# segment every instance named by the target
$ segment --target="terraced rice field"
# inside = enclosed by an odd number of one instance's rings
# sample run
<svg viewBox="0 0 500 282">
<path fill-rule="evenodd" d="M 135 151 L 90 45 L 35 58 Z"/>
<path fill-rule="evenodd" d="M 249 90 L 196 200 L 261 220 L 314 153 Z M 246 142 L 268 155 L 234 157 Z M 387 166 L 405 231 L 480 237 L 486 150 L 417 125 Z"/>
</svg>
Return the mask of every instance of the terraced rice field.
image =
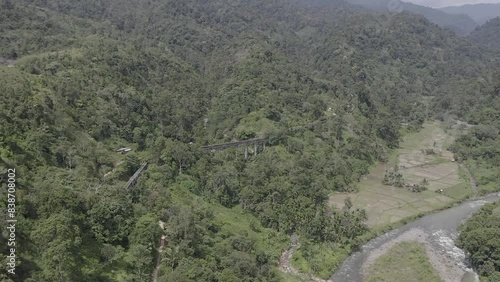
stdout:
<svg viewBox="0 0 500 282">
<path fill-rule="evenodd" d="M 330 196 L 330 204 L 340 208 L 342 207 L 346 198 L 350 197 L 355 208 L 362 208 L 367 210 L 369 227 L 375 227 L 387 225 L 417 214 L 442 208 L 454 200 L 461 199 L 473 193 L 472 189 L 460 177 L 458 164 L 454 162 L 452 153 L 445 149 L 454 141 L 456 130 L 445 132 L 443 123 L 436 121 L 426 123 L 421 131 L 406 136 L 397 152 L 399 158 L 391 163 L 381 164 L 374 168 L 369 175 L 365 176 L 359 184 L 359 193 L 337 193 Z M 406 183 L 417 183 L 426 178 L 429 182 L 429 190 L 421 193 L 414 193 L 406 189 L 383 185 L 382 181 L 386 170 L 392 169 L 397 164 L 399 171 L 404 177 Z M 425 154 L 425 149 L 433 150 L 434 154 Z M 443 194 L 435 193 L 437 189 L 443 189 Z"/>
</svg>

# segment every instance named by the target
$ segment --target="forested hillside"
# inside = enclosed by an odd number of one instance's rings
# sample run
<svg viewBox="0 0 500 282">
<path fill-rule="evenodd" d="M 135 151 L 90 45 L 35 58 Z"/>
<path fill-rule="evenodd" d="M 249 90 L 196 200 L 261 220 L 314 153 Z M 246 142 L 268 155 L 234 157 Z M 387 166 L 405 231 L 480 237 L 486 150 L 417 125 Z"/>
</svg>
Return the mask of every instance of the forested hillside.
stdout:
<svg viewBox="0 0 500 282">
<path fill-rule="evenodd" d="M 498 259 L 500 248 L 500 241 L 498 237 L 500 230 L 500 205 L 498 204 L 490 204 L 484 207 L 476 214 L 471 217 L 461 228 L 461 233 L 458 239 L 458 245 L 469 253 L 473 267 L 478 270 L 478 273 L 483 277 L 482 281 L 492 282 L 500 280 L 500 263 Z"/>
<path fill-rule="evenodd" d="M 498 181 L 500 178 L 500 74 L 497 70 L 488 80 L 478 81 L 469 81 L 468 85 L 460 85 L 465 88 L 461 91 L 455 92 L 457 96 L 457 101 L 463 101 L 460 111 L 462 111 L 461 118 L 476 126 L 467 134 L 458 139 L 452 150 L 460 161 L 465 161 L 473 172 L 483 194 L 493 191 L 498 190 Z M 488 94 L 480 99 L 480 93 Z M 470 95 L 474 93 L 477 95 Z"/>
<path fill-rule="evenodd" d="M 472 41 L 476 42 L 481 45 L 494 50 L 500 53 L 500 16 L 489 21 L 483 25 L 479 27 L 469 36 Z"/>
<path fill-rule="evenodd" d="M 360 238 L 366 231 L 366 212 L 346 206 L 342 211 L 326 205 L 327 194 L 333 191 L 354 191 L 357 183 L 373 163 L 386 161 L 391 151 L 399 146 L 402 119 L 410 122 L 407 130 L 418 130 L 426 118 L 448 114 L 487 127 L 498 128 L 498 96 L 495 55 L 417 15 L 374 13 L 337 1 L 316 1 L 309 3 L 282 0 L 266 1 L 175 1 L 171 0 L 131 1 L 0 0 L 0 172 L 16 168 L 18 263 L 14 277 L 1 274 L 4 281 L 150 281 L 155 268 L 159 270 L 158 281 L 282 281 L 275 264 L 293 232 L 309 243 L 304 253 L 314 272 L 333 266 L 315 257 L 315 244 L 323 243 L 344 253 L 359 247 Z M 483 181 L 494 181 L 498 132 L 484 137 L 473 132 L 484 149 L 480 155 L 467 151 L 472 145 L 464 138 L 455 150 L 464 158 L 492 172 Z M 200 146 L 254 138 L 268 139 L 266 150 L 245 160 L 242 148 L 213 153 Z M 134 186 L 125 190 L 125 183 L 146 160 L 148 166 Z M 166 242 L 157 268 L 158 245 L 163 234 Z M 2 253 L 7 253 L 7 230 L 0 239 Z M 129 146 L 133 151 L 121 155 L 115 150 Z M 2 201 L 2 211 L 6 211 L 6 201 Z"/>
</svg>

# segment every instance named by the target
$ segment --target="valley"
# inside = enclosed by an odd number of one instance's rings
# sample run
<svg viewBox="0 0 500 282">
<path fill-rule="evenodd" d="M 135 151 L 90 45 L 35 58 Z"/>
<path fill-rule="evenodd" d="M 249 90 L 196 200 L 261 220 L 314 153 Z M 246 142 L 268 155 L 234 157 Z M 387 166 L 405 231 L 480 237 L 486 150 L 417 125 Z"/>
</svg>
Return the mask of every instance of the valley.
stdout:
<svg viewBox="0 0 500 282">
<path fill-rule="evenodd" d="M 0 272 L 1 282 L 253 282 L 386 280 L 400 274 L 388 271 L 386 265 L 397 262 L 421 279 L 455 280 L 476 273 L 483 282 L 497 282 L 500 275 L 497 206 L 486 203 L 496 201 L 500 176 L 500 20 L 492 19 L 480 26 L 469 16 L 447 14 L 436 9 L 398 1 L 288 0 L 217 0 L 211 1 L 189 0 L 0 0 L 0 197 L 0 211 L 9 212 L 8 171 L 16 170 L 16 257 L 15 274 Z M 6 228 L 0 235 L 0 254 L 10 254 Z M 401 253 L 401 246 L 412 249 L 412 253 Z M 467 256 L 471 264 L 461 264 Z"/>
<path fill-rule="evenodd" d="M 446 124 L 438 121 L 428 121 L 418 133 L 406 134 L 400 148 L 395 151 L 391 160 L 387 163 L 376 165 L 367 176 L 363 177 L 359 184 L 359 192 L 346 194 L 338 193 L 330 195 L 330 203 L 338 208 L 342 208 L 345 199 L 350 198 L 355 208 L 366 209 L 368 216 L 367 224 L 372 228 L 381 228 L 398 222 L 407 218 L 413 218 L 418 215 L 446 207 L 455 202 L 460 201 L 470 196 L 474 193 L 468 182 L 468 179 L 463 179 L 464 173 L 460 173 L 460 166 L 454 159 L 453 154 L 449 151 L 449 147 L 457 136 L 463 134 L 456 126 L 448 128 Z M 391 170 L 394 166 L 398 167 L 406 182 L 411 183 L 417 183 L 425 178 L 429 183 L 428 190 L 420 193 L 414 193 L 405 188 L 383 185 L 384 172 Z M 425 149 L 434 150 L 432 154 L 425 155 Z M 436 193 L 441 189 L 443 193 Z"/>
<path fill-rule="evenodd" d="M 487 203 L 491 203 L 500 200 L 500 194 L 496 193 L 487 196 L 472 200 L 468 200 L 463 203 L 442 211 L 425 216 L 384 234 L 370 241 L 362 247 L 362 250 L 351 255 L 335 273 L 332 278 L 333 281 L 365 281 L 363 277 L 370 282 L 370 273 L 368 270 L 376 260 L 397 244 L 403 242 L 419 242 L 424 244 L 428 258 L 433 268 L 445 282 L 460 281 L 464 277 L 469 277 L 472 271 L 467 262 L 465 254 L 462 250 L 455 246 L 454 242 L 458 236 L 458 227 L 469 217 Z"/>
</svg>

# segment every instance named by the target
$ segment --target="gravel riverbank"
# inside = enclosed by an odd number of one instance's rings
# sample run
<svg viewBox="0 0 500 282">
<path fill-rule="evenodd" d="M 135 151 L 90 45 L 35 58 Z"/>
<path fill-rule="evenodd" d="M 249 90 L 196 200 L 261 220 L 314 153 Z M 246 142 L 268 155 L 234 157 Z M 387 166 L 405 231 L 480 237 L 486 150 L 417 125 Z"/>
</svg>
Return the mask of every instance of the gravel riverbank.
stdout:
<svg viewBox="0 0 500 282">
<path fill-rule="evenodd" d="M 368 271 L 377 258 L 383 255 L 393 247 L 398 244 L 403 242 L 414 241 L 418 242 L 424 245 L 430 262 L 433 267 L 445 282 L 451 281 L 449 282 L 461 281 L 462 278 L 469 269 L 462 263 L 465 258 L 465 256 L 461 250 L 455 247 L 452 240 L 443 232 L 435 232 L 434 234 L 430 234 L 424 230 L 416 228 L 413 228 L 403 233 L 397 237 L 385 243 L 381 246 L 370 253 L 366 259 L 362 271 L 363 280 L 367 279 Z M 436 242 L 437 241 L 443 242 L 441 250 L 435 246 Z M 447 243 L 451 241 L 451 245 Z"/>
<path fill-rule="evenodd" d="M 500 193 L 496 193 L 477 199 L 467 201 L 461 204 L 445 210 L 432 214 L 423 217 L 394 230 L 386 233 L 366 243 L 360 252 L 353 253 L 332 276 L 332 280 L 338 282 L 361 282 L 366 275 L 366 271 L 373 263 L 376 259 L 385 253 L 392 247 L 398 243 L 405 241 L 417 241 L 424 244 L 431 263 L 436 270 L 445 282 L 459 282 L 466 273 L 471 271 L 466 262 L 466 257 L 462 250 L 455 246 L 454 242 L 458 234 L 457 229 L 463 221 L 487 203 L 496 201 L 500 199 Z"/>
</svg>

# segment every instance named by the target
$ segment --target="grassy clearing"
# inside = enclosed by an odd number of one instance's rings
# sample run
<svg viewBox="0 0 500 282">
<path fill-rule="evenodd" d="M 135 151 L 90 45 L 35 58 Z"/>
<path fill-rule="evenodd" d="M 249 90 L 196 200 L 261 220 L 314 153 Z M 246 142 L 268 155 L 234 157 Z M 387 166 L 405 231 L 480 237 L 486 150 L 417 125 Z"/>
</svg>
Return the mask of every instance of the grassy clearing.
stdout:
<svg viewBox="0 0 500 282">
<path fill-rule="evenodd" d="M 467 160 L 467 166 L 472 174 L 476 180 L 478 185 L 478 191 L 479 195 L 484 195 L 495 192 L 500 191 L 497 183 L 498 179 L 497 167 L 488 167 L 476 161 L 472 160 Z"/>
<path fill-rule="evenodd" d="M 424 246 L 416 242 L 404 242 L 395 246 L 382 256 L 375 261 L 368 271 L 368 275 L 367 282 L 392 282 L 418 282 L 422 281 L 431 282 L 441 282 L 442 280 L 433 268 L 428 259 Z"/>
<path fill-rule="evenodd" d="M 473 195 L 473 191 L 471 189 L 468 185 L 464 183 L 460 183 L 452 187 L 450 187 L 444 190 L 443 194 L 448 197 L 458 200 L 462 199 L 465 197 Z"/>
<path fill-rule="evenodd" d="M 326 279 L 330 278 L 334 269 L 338 268 L 343 261 L 347 258 L 350 252 L 349 246 L 341 246 L 337 244 L 327 243 L 312 243 L 304 242 L 301 248 L 296 251 L 291 262 L 293 267 L 302 273 L 313 273 L 321 278 Z M 305 252 L 307 255 L 308 259 L 306 260 Z"/>
<path fill-rule="evenodd" d="M 215 219 L 220 227 L 220 232 L 227 235 L 241 235 L 254 240 L 256 244 L 256 249 L 264 252 L 269 255 L 272 260 L 278 261 L 281 253 L 289 247 L 290 240 L 287 236 L 270 228 L 263 227 L 259 220 L 250 213 L 244 211 L 241 207 L 237 206 L 233 208 L 227 208 L 219 204 L 206 202 L 201 198 L 189 192 L 189 186 L 194 185 L 189 179 L 184 179 L 178 184 L 172 187 L 171 195 L 175 202 L 186 205 L 201 206 L 210 206 L 210 210 L 214 213 Z"/>
<path fill-rule="evenodd" d="M 432 160 L 431 164 L 436 164 L 449 163 L 449 159 L 441 157 L 439 157 L 435 158 L 434 160 Z"/>
<path fill-rule="evenodd" d="M 368 214 L 368 225 L 372 228 L 378 228 L 393 224 L 403 219 L 443 208 L 453 202 L 463 199 L 472 194 L 471 190 L 460 177 L 458 165 L 453 161 L 453 154 L 445 149 L 454 141 L 454 131 L 444 132 L 442 123 L 436 121 L 424 124 L 424 128 L 419 132 L 406 135 L 399 149 L 395 151 L 397 157 L 392 157 L 387 164 L 380 164 L 371 170 L 370 174 L 364 177 L 359 184 L 359 192 L 347 194 L 333 194 L 330 199 L 330 204 L 342 208 L 345 198 L 350 197 L 353 203 L 354 207 L 366 209 Z M 382 180 L 386 170 L 392 169 L 397 164 L 407 183 L 417 183 L 425 178 L 429 181 L 429 190 L 421 193 L 414 193 L 405 189 L 383 185 Z M 434 154 L 426 154 L 424 149 L 432 149 Z M 434 193 L 439 189 L 443 189 L 443 194 Z"/>
<path fill-rule="evenodd" d="M 174 202 L 189 206 L 204 206 L 209 207 L 214 214 L 216 222 L 220 228 L 219 232 L 223 238 L 240 235 L 245 237 L 254 241 L 256 250 L 267 254 L 272 261 L 278 261 L 282 251 L 289 247 L 289 238 L 283 234 L 272 229 L 263 227 L 258 219 L 251 214 L 239 207 L 231 208 L 226 208 L 218 204 L 208 202 L 188 191 L 190 187 L 195 184 L 188 178 L 180 178 L 178 183 L 172 185 L 169 194 L 172 198 Z M 117 259 L 113 264 L 107 265 L 101 265 L 100 258 L 102 244 L 97 243 L 94 238 L 83 238 L 86 248 L 82 250 L 82 257 L 90 267 L 82 269 L 82 272 L 89 274 L 107 268 L 106 272 L 102 271 L 101 273 L 107 273 L 106 277 L 111 281 L 128 281 L 126 273 L 127 269 L 126 260 L 128 253 L 123 250 L 118 253 Z M 303 281 L 290 275 L 284 274 L 280 271 L 276 269 L 276 273 L 282 277 L 282 281 L 299 282 Z"/>
<path fill-rule="evenodd" d="M 331 195 L 329 203 L 339 208 L 343 207 L 345 198 L 350 197 L 355 208 L 361 208 L 366 209 L 369 217 L 368 224 L 372 230 L 360 239 L 365 241 L 384 233 L 396 227 L 430 212 L 446 208 L 474 193 L 460 171 L 457 163 L 453 162 L 453 154 L 445 149 L 454 141 L 455 132 L 451 130 L 443 131 L 444 125 L 439 122 L 430 122 L 425 124 L 423 129 L 419 132 L 406 135 L 399 149 L 391 153 L 387 164 L 379 164 L 371 168 L 369 175 L 365 176 L 359 184 L 359 193 L 338 193 Z M 333 270 L 349 255 L 347 248 L 341 249 L 326 245 L 311 249 L 303 247 L 295 253 L 292 262 L 295 268 L 304 273 L 314 273 L 323 278 L 328 278 Z M 395 165 L 399 165 L 400 171 L 404 176 L 407 182 L 417 183 L 425 177 L 429 182 L 429 190 L 421 193 L 414 193 L 405 189 L 383 185 L 382 180 L 386 170 L 392 169 Z M 424 149 L 432 149 L 436 154 L 425 154 Z M 443 194 L 435 193 L 436 189 L 443 189 Z M 307 252 L 308 261 L 303 252 Z"/>
<path fill-rule="evenodd" d="M 298 277 L 286 273 L 280 272 L 280 274 L 279 275 L 282 281 L 291 282 L 309 282 L 304 280 Z"/>
<path fill-rule="evenodd" d="M 350 197 L 355 208 L 362 208 L 366 210 L 368 215 L 368 226 L 372 229 L 361 240 L 369 240 L 406 222 L 433 211 L 443 209 L 469 196 L 473 193 L 472 189 L 461 179 L 458 165 L 454 162 L 452 153 L 445 149 L 454 141 L 455 132 L 451 130 L 445 132 L 443 123 L 437 122 L 428 122 L 420 132 L 407 134 L 398 150 L 393 151 L 390 155 L 388 163 L 375 165 L 358 185 L 360 191 L 356 193 L 337 193 L 330 196 L 330 204 L 342 209 L 346 198 Z M 327 278 L 349 254 L 348 248 L 341 249 L 330 246 L 321 246 L 313 249 L 301 248 L 293 257 L 292 264 L 300 271 L 306 273 L 314 273 L 323 278 Z M 382 181 L 386 170 L 392 169 L 396 164 L 408 183 L 417 183 L 425 178 L 429 181 L 429 190 L 421 193 L 410 192 L 406 189 L 383 185 Z M 425 149 L 432 149 L 435 154 L 425 154 Z M 305 261 L 303 252 L 307 252 L 309 260 Z M 436 189 L 443 189 L 443 194 L 435 193 Z"/>
<path fill-rule="evenodd" d="M 292 266 L 300 272 L 303 273 L 312 273 L 310 264 L 307 261 L 304 256 L 303 249 L 298 249 L 294 254 L 291 262 Z"/>
<path fill-rule="evenodd" d="M 493 210 L 493 214 L 498 215 L 500 215 L 500 206 L 498 207 Z"/>
</svg>

